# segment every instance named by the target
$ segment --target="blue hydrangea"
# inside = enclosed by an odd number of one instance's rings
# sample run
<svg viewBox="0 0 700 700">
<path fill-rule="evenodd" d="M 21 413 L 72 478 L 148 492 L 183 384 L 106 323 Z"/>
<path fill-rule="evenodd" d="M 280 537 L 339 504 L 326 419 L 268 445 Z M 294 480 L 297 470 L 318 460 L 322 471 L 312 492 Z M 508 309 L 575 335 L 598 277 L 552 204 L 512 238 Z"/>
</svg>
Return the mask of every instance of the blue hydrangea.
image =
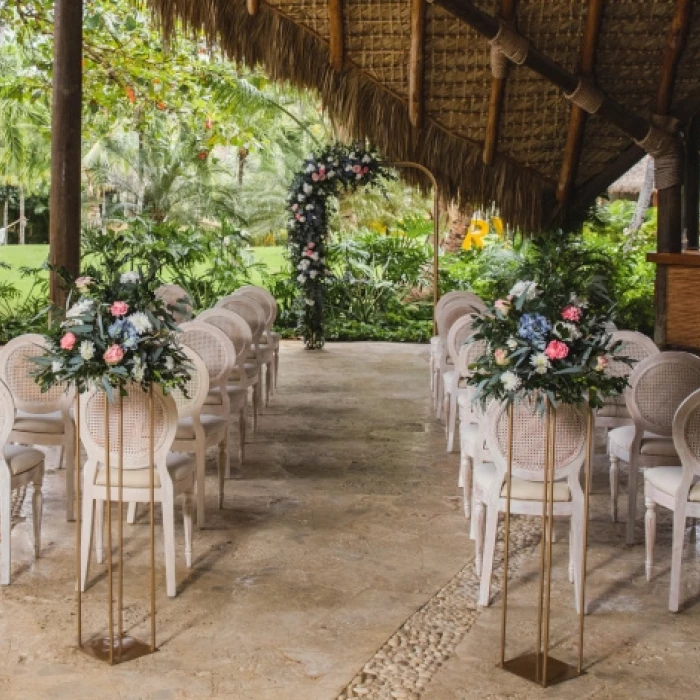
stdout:
<svg viewBox="0 0 700 700">
<path fill-rule="evenodd" d="M 520 326 L 518 332 L 519 337 L 535 345 L 543 345 L 547 334 L 551 329 L 551 324 L 545 317 L 540 314 L 523 314 L 520 320 Z"/>
<path fill-rule="evenodd" d="M 110 338 L 114 339 L 118 338 L 121 334 L 125 323 L 123 320 L 116 321 L 108 327 L 108 334 Z"/>
</svg>

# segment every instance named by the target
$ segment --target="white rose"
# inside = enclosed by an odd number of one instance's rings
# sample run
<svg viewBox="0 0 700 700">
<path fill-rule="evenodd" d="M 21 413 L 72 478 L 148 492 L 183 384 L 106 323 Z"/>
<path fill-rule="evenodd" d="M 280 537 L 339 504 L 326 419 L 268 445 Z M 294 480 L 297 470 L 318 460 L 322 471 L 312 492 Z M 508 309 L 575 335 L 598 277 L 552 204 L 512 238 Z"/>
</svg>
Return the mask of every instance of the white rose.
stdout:
<svg viewBox="0 0 700 700">
<path fill-rule="evenodd" d="M 312 186 L 306 182 L 303 186 L 303 190 L 306 195 L 310 195 L 313 191 L 313 186 Z"/>
<path fill-rule="evenodd" d="M 525 295 L 526 300 L 531 300 L 535 298 L 538 292 L 536 283 L 532 281 L 519 281 L 514 285 L 510 291 L 510 295 L 517 298 Z"/>
<path fill-rule="evenodd" d="M 121 284 L 136 284 L 140 281 L 140 277 L 139 272 L 132 271 L 121 274 L 120 279 Z"/>
<path fill-rule="evenodd" d="M 315 279 L 317 275 L 318 274 L 316 270 L 312 270 L 311 272 L 310 270 L 309 276 L 311 279 Z"/>
<path fill-rule="evenodd" d="M 507 347 L 512 351 L 516 349 L 518 346 L 517 340 L 513 339 L 515 338 L 510 338 L 506 343 Z"/>
<path fill-rule="evenodd" d="M 67 318 L 72 318 L 83 315 L 93 310 L 93 301 L 89 299 L 81 299 L 74 305 L 70 308 L 66 314 Z"/>
<path fill-rule="evenodd" d="M 80 354 L 83 360 L 88 361 L 94 357 L 95 353 L 95 345 L 90 341 L 85 340 L 81 343 L 80 348 Z"/>
<path fill-rule="evenodd" d="M 52 372 L 55 374 L 60 372 L 63 368 L 63 363 L 59 361 L 54 361 L 51 366 Z"/>
<path fill-rule="evenodd" d="M 300 274 L 297 278 L 297 280 L 300 284 L 304 284 L 306 280 L 306 276 L 304 274 Z"/>
</svg>

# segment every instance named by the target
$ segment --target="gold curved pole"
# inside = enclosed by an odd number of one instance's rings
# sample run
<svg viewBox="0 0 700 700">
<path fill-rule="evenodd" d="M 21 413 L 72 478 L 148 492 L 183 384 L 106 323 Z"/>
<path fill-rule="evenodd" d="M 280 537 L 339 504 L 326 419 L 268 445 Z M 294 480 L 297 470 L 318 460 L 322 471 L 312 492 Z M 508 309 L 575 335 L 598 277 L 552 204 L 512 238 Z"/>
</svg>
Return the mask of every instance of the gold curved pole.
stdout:
<svg viewBox="0 0 700 700">
<path fill-rule="evenodd" d="M 433 210 L 433 221 L 434 225 L 433 236 L 433 302 L 434 306 L 433 311 L 433 334 L 437 333 L 437 329 L 435 309 L 439 298 L 439 226 L 440 204 L 440 194 L 438 182 L 434 174 L 427 168 L 419 163 L 408 161 L 382 163 L 386 166 L 396 168 L 411 168 L 419 170 L 429 178 L 433 186 L 434 197 Z"/>
</svg>

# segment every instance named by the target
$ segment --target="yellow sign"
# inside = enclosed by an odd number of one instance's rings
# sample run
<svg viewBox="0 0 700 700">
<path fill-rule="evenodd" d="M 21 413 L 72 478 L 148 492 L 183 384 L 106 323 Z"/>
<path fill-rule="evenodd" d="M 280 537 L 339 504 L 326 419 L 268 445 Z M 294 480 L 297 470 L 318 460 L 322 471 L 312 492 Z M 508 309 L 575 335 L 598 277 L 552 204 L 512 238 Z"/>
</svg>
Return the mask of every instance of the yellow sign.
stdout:
<svg viewBox="0 0 700 700">
<path fill-rule="evenodd" d="M 490 222 L 484 219 L 474 217 L 471 221 L 466 235 L 463 241 L 462 249 L 469 250 L 473 247 L 484 248 L 484 238 L 489 234 L 492 226 L 498 236 L 502 238 L 504 229 L 502 220 L 498 216 L 490 217 Z"/>
</svg>

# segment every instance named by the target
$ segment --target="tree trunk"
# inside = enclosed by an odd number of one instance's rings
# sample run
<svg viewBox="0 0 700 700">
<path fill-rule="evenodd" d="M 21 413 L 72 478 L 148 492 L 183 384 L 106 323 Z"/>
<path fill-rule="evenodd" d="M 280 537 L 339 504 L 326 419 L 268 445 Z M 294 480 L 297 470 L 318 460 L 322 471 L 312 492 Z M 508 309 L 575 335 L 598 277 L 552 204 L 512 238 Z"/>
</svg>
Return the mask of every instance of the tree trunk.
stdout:
<svg viewBox="0 0 700 700">
<path fill-rule="evenodd" d="M 468 229 L 473 211 L 470 209 L 459 209 L 456 204 L 452 203 L 447 205 L 447 213 L 449 217 L 450 227 L 443 244 L 444 249 L 448 252 L 455 253 L 460 250 Z"/>
<path fill-rule="evenodd" d="M 25 206 L 25 199 L 23 186 L 19 185 L 19 244 L 23 246 L 26 242 L 26 229 Z"/>
<path fill-rule="evenodd" d="M 6 194 L 4 202 L 3 211 L 3 220 L 2 227 L 4 232 L 4 236 L 0 240 L 0 244 L 6 244 L 8 241 L 9 231 L 8 233 L 9 217 L 9 194 L 6 188 Z"/>
<path fill-rule="evenodd" d="M 248 149 L 240 147 L 238 151 L 238 183 L 239 187 L 242 187 L 243 183 L 245 167 L 246 161 L 249 154 Z"/>
<path fill-rule="evenodd" d="M 54 64 L 52 106 L 51 145 L 50 243 L 50 261 L 55 268 L 64 268 L 73 275 L 79 274 L 80 262 L 81 211 L 81 142 L 82 102 L 83 0 L 56 0 L 54 7 Z M 50 281 L 50 298 L 55 305 L 62 307 L 65 303 L 66 294 L 60 276 L 52 271 Z"/>
<path fill-rule="evenodd" d="M 629 233 L 629 238 L 628 245 L 630 245 L 643 223 L 645 214 L 649 206 L 654 188 L 654 160 L 650 157 L 647 161 L 643 185 L 640 191 L 633 217 L 628 229 Z"/>
</svg>

